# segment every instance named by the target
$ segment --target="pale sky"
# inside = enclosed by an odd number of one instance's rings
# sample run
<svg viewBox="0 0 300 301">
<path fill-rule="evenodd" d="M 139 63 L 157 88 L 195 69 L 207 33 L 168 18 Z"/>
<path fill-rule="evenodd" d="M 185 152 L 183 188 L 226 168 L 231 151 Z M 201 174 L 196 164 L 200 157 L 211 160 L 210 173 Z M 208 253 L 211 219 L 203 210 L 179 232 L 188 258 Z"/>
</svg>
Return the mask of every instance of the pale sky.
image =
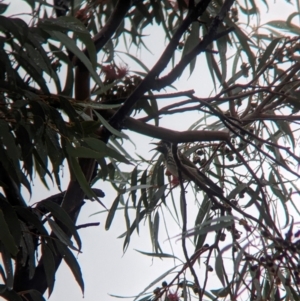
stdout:
<svg viewBox="0 0 300 301">
<path fill-rule="evenodd" d="M 117 300 L 107 294 L 113 294 L 123 296 L 132 296 L 140 292 L 150 283 L 160 275 L 175 265 L 171 259 L 152 259 L 138 253 L 134 249 L 151 252 L 152 248 L 149 236 L 148 224 L 141 224 L 139 237 L 135 232 L 132 236 L 130 244 L 126 253 L 122 252 L 123 239 L 116 238 L 126 230 L 123 210 L 118 213 L 109 231 L 105 231 L 104 227 L 107 214 L 90 215 L 102 209 L 97 203 L 88 202 L 82 209 L 79 217 L 78 224 L 84 223 L 97 222 L 102 224 L 98 227 L 84 228 L 79 231 L 83 243 L 82 254 L 77 256 L 81 267 L 85 284 L 84 301 L 105 300 L 109 301 Z M 189 72 L 185 72 L 176 85 L 178 91 L 194 89 L 197 96 L 208 96 L 212 88 L 211 80 L 206 71 L 205 55 L 198 59 L 194 74 L 189 79 Z M 56 283 L 49 301 L 59 301 L 63 300 L 82 301 L 83 297 L 79 288 L 68 267 L 62 264 L 56 276 Z M 159 39 L 160 31 L 151 29 L 151 34 L 156 36 L 154 43 L 151 36 L 145 40 L 154 55 L 149 54 L 146 50 L 142 54 L 142 60 L 150 69 L 155 63 L 165 46 L 163 38 Z M 267 16 L 265 5 L 261 9 L 261 18 L 278 19 L 285 19 L 292 6 L 283 0 L 278 3 L 269 3 L 271 8 Z M 154 154 L 149 152 L 151 139 L 130 132 L 126 132 L 137 145 L 136 151 L 131 144 L 127 144 L 131 154 L 140 153 L 145 157 L 150 159 Z M 171 116 L 163 119 L 161 125 L 172 129 L 185 130 L 196 120 L 202 117 L 197 113 L 192 113 L 188 120 L 178 120 L 178 115 Z M 117 195 L 109 183 L 103 183 L 99 181 L 95 187 L 100 188 L 105 192 L 106 196 L 102 201 L 109 208 Z M 39 184 L 35 184 L 33 196 L 29 202 L 31 204 L 55 193 L 55 188 L 51 191 L 47 191 Z M 24 12 L 27 8 L 26 2 L 19 0 L 10 0 L 11 4 L 6 14 L 9 15 Z M 181 253 L 181 242 L 174 239 L 172 244 L 176 255 Z M 165 241 L 166 237 L 164 233 L 160 241 L 163 249 L 169 252 L 169 241 Z M 180 233 L 179 227 L 172 226 L 170 230 L 170 237 Z M 66 171 L 62 182 L 65 190 L 68 182 L 68 176 Z M 129 68 L 133 69 L 137 66 L 128 59 Z M 171 100 L 159 100 L 164 106 Z M 190 215 L 191 228 L 195 217 Z M 194 204 L 192 193 L 190 202 Z M 210 277 L 214 281 L 218 281 L 216 277 Z"/>
</svg>

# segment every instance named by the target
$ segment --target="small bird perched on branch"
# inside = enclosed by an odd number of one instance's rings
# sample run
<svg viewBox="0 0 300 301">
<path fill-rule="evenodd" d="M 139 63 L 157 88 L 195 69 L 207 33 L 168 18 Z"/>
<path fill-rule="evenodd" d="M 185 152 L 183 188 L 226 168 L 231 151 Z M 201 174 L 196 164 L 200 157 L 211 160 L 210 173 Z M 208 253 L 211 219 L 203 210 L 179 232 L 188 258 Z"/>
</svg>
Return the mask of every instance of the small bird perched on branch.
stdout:
<svg viewBox="0 0 300 301">
<path fill-rule="evenodd" d="M 199 170 L 195 164 L 194 164 L 185 156 L 178 150 L 177 155 L 183 168 L 187 170 L 187 173 L 182 169 L 181 173 L 183 180 L 192 181 L 197 184 L 197 182 L 203 184 L 211 189 L 216 195 L 220 194 L 223 195 L 223 190 L 203 173 Z M 173 176 L 178 178 L 178 174 L 177 165 L 173 155 L 172 148 L 172 143 L 163 140 L 157 143 L 151 143 L 157 145 L 157 147 L 153 149 L 158 151 L 163 154 L 166 168 Z"/>
</svg>

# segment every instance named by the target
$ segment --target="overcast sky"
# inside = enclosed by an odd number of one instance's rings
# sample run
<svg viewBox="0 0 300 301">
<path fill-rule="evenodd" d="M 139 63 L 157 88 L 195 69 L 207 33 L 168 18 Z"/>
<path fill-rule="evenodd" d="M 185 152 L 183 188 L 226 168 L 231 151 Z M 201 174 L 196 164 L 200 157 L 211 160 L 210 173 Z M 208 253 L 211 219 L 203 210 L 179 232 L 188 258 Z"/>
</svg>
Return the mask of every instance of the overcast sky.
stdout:
<svg viewBox="0 0 300 301">
<path fill-rule="evenodd" d="M 80 233 L 83 244 L 82 254 L 78 255 L 78 259 L 81 266 L 85 284 L 84 301 L 107 300 L 117 300 L 107 293 L 125 296 L 131 296 L 138 293 L 161 274 L 174 266 L 174 262 L 170 260 L 151 259 L 138 253 L 133 249 L 151 252 L 152 250 L 147 224 L 140 229 L 140 235 L 133 234 L 128 250 L 124 255 L 122 250 L 123 240 L 116 238 L 126 230 L 123 210 L 117 215 L 109 231 L 105 231 L 104 227 L 106 214 L 90 215 L 102 209 L 97 203 L 90 202 L 82 208 L 78 224 L 89 222 L 100 222 L 101 226 L 81 229 Z M 198 59 L 194 74 L 189 78 L 187 71 L 176 84 L 178 91 L 194 89 L 198 96 L 208 96 L 212 88 L 212 84 L 206 68 L 205 56 L 203 55 Z M 63 264 L 59 269 L 56 278 L 56 283 L 50 301 L 59 301 L 63 300 L 82 301 L 83 296 L 69 269 Z M 149 69 L 153 66 L 165 46 L 159 28 L 149 31 L 150 36 L 145 40 L 153 55 L 146 51 L 142 53 L 142 59 Z M 261 19 L 286 19 L 286 15 L 293 11 L 291 5 L 284 1 L 275 4 L 269 3 L 271 8 L 268 14 L 265 5 L 261 9 Z M 147 158 L 151 158 L 154 153 L 149 153 L 151 139 L 132 133 L 128 133 L 137 146 L 136 151 L 132 145 L 127 144 L 133 155 L 135 152 L 143 154 Z M 171 116 L 163 121 L 162 125 L 174 129 L 185 130 L 196 120 L 202 117 L 197 113 L 193 113 L 188 120 L 182 120 L 178 121 L 177 116 Z M 104 183 L 99 181 L 95 187 L 100 188 L 105 192 L 106 196 L 102 201 L 109 208 L 117 195 L 109 183 Z M 33 196 L 29 203 L 31 204 L 53 194 L 56 190 L 55 186 L 51 191 L 45 190 L 42 185 L 36 183 L 33 189 Z M 17 0 L 10 0 L 11 4 L 5 15 L 28 11 L 28 7 L 25 1 Z M 181 254 L 181 243 L 173 241 L 174 252 Z M 169 251 L 169 242 L 162 238 L 161 245 L 163 249 Z M 67 171 L 63 178 L 64 189 L 66 188 L 69 180 Z M 175 227 L 169 230 L 171 236 L 179 233 L 180 229 Z M 130 69 L 137 69 L 136 64 L 127 60 Z M 159 100 L 164 105 L 171 100 Z M 194 217 L 191 217 L 190 221 L 194 221 Z"/>
</svg>

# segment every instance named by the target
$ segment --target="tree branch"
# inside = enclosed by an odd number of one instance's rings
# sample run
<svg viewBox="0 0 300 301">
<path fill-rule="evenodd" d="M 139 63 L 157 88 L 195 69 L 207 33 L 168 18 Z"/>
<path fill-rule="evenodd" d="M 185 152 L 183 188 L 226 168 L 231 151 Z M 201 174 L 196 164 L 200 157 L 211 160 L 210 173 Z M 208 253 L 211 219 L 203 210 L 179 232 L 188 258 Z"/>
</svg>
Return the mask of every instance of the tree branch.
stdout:
<svg viewBox="0 0 300 301">
<path fill-rule="evenodd" d="M 159 60 L 146 76 L 139 86 L 135 90 L 128 98 L 123 105 L 109 121 L 110 125 L 116 128 L 120 128 L 122 122 L 126 115 L 128 115 L 133 106 L 144 94 L 148 90 L 154 88 L 155 78 L 165 69 L 173 54 L 182 36 L 187 29 L 194 20 L 205 11 L 207 7 L 211 0 L 203 0 L 198 3 L 193 11 L 189 13 L 175 33 L 169 43 Z"/>
</svg>

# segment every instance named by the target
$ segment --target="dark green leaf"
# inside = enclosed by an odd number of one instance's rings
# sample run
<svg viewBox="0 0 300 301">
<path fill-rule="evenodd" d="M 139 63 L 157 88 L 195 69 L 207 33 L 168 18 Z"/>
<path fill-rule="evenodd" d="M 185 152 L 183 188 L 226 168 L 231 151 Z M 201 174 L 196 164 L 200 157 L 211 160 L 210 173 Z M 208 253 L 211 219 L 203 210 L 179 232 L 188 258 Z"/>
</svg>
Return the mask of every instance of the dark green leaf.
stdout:
<svg viewBox="0 0 300 301">
<path fill-rule="evenodd" d="M 8 6 L 8 4 L 0 3 L 0 14 L 3 14 L 6 10 Z"/>
<path fill-rule="evenodd" d="M 79 265 L 75 257 L 71 251 L 63 244 L 58 241 L 55 242 L 55 243 L 59 252 L 62 256 L 64 260 L 67 264 L 71 270 L 74 276 L 82 291 L 82 294 L 84 291 L 84 282 L 82 276 L 81 270 Z"/>
<path fill-rule="evenodd" d="M 227 75 L 227 60 L 226 56 L 227 50 L 227 38 L 228 37 L 224 36 L 216 40 L 220 58 L 221 68 L 221 72 L 222 76 L 221 83 L 224 83 L 226 79 Z M 220 31 L 224 31 L 226 27 L 221 25 L 219 29 Z"/>
<path fill-rule="evenodd" d="M 20 218 L 28 223 L 32 224 L 39 232 L 39 233 L 45 237 L 49 236 L 48 235 L 48 233 L 44 227 L 42 222 L 33 211 L 33 209 L 29 208 L 19 207 L 15 207 L 17 215 L 21 217 Z"/>
<path fill-rule="evenodd" d="M 125 134 L 115 129 L 101 116 L 98 112 L 94 110 L 95 111 L 93 111 L 99 120 L 104 126 L 108 130 L 114 135 L 121 138 L 128 139 L 130 138 Z"/>
<path fill-rule="evenodd" d="M 23 256 L 22 261 L 23 259 L 24 265 L 27 261 L 27 256 L 29 257 L 28 260 L 29 275 L 29 279 L 32 279 L 34 275 L 35 271 L 35 247 L 33 241 L 32 235 L 31 235 L 30 231 L 25 224 L 21 220 L 20 224 L 22 229 L 24 241 L 26 248 L 26 252 L 24 253 L 23 251 Z"/>
<path fill-rule="evenodd" d="M 279 28 L 279 29 L 288 31 L 294 33 L 298 35 L 300 35 L 300 27 L 282 20 L 274 20 L 266 23 L 265 25 L 268 25 L 272 27 Z"/>
<path fill-rule="evenodd" d="M 66 147 L 65 149 L 69 156 L 75 158 L 91 158 L 96 159 L 104 157 L 106 154 L 107 153 L 102 153 L 98 151 L 98 152 L 89 148 L 81 146 L 74 147 L 68 142 L 66 142 Z"/>
<path fill-rule="evenodd" d="M 159 230 L 159 214 L 158 210 L 155 214 L 154 218 L 153 229 L 152 228 L 153 234 L 153 243 L 155 251 L 157 252 L 157 251 L 159 244 L 158 240 Z"/>
<path fill-rule="evenodd" d="M 276 123 L 278 127 L 289 139 L 293 147 L 293 151 L 295 148 L 295 138 L 290 126 L 290 123 L 287 121 L 285 121 L 277 120 Z"/>
<path fill-rule="evenodd" d="M 192 50 L 198 45 L 200 41 L 199 37 L 199 33 L 200 23 L 197 21 L 192 23 L 191 31 L 185 43 L 182 54 L 182 58 Z M 191 75 L 195 67 L 196 61 L 196 57 L 191 61 L 190 66 L 190 75 Z"/>
<path fill-rule="evenodd" d="M 237 37 L 241 43 L 242 49 L 246 54 L 248 56 L 248 60 L 253 71 L 254 69 L 255 71 L 255 60 L 256 60 L 255 56 L 251 50 L 250 45 L 249 46 L 250 42 L 252 44 L 250 39 L 249 38 L 234 22 L 230 21 L 229 23 L 230 23 L 229 25 L 234 27 L 235 28 L 234 32 Z"/>
<path fill-rule="evenodd" d="M 175 266 L 165 272 L 153 281 L 145 288 L 144 289 L 141 293 L 138 294 L 134 300 L 134 301 L 136 300 L 143 294 L 157 283 L 160 282 L 160 281 L 165 279 L 171 272 L 177 268 L 177 266 Z"/>
<path fill-rule="evenodd" d="M 81 124 L 79 120 L 79 115 L 78 115 L 68 99 L 67 99 L 63 97 L 59 97 L 61 108 L 68 116 L 70 120 L 75 126 L 76 129 L 80 135 L 83 133 L 83 128 L 82 130 Z"/>
<path fill-rule="evenodd" d="M 39 291 L 35 290 L 29 290 L 27 291 L 30 295 L 30 296 L 33 300 L 34 301 L 46 301 L 42 294 Z"/>
<path fill-rule="evenodd" d="M 144 69 L 146 72 L 148 74 L 150 70 L 148 68 L 144 63 L 135 56 L 129 53 L 128 53 L 121 51 L 117 51 L 120 53 L 126 54 L 128 56 Z"/>
<path fill-rule="evenodd" d="M 229 287 L 225 287 L 225 288 L 218 289 L 214 289 L 210 291 L 215 295 L 219 297 L 224 298 L 230 293 L 230 289 Z"/>
<path fill-rule="evenodd" d="M 7 31 L 12 34 L 19 40 L 21 44 L 27 39 L 27 35 L 29 31 L 27 25 L 23 20 L 15 18 L 9 18 L 2 16 L 0 16 L 0 28 L 5 32 Z"/>
<path fill-rule="evenodd" d="M 61 242 L 68 246 L 69 247 L 74 250 L 79 251 L 73 244 L 73 243 L 69 237 L 61 228 L 58 224 L 51 219 L 49 218 L 47 218 L 47 220 L 51 228 L 51 229 Z"/>
<path fill-rule="evenodd" d="M 80 186 L 88 198 L 92 199 L 96 197 L 96 196 L 91 189 L 90 185 L 89 184 L 86 179 L 85 175 L 84 175 L 80 166 L 76 158 L 71 157 L 70 156 L 68 160 L 70 171 L 73 175 L 74 174 Z"/>
<path fill-rule="evenodd" d="M 106 220 L 105 227 L 106 230 L 109 230 L 111 224 L 113 220 L 116 210 L 117 210 L 120 198 L 120 195 L 118 195 L 115 199 L 110 209 Z"/>
<path fill-rule="evenodd" d="M 206 194 L 204 198 L 204 199 L 199 209 L 195 222 L 195 227 L 202 224 L 203 221 L 205 217 L 208 213 L 210 209 L 211 205 L 211 202 L 207 196 Z M 194 238 L 194 241 L 196 241 L 197 237 L 196 235 Z M 201 236 L 198 236 L 198 241 L 200 237 Z"/>
<path fill-rule="evenodd" d="M 265 66 L 266 63 L 271 56 L 271 55 L 279 42 L 280 42 L 281 38 L 275 38 L 268 46 L 265 50 L 262 57 L 261 58 L 257 67 L 256 73 L 257 72 L 261 69 L 261 68 Z"/>
<path fill-rule="evenodd" d="M 49 210 L 55 218 L 65 225 L 74 237 L 77 243 L 79 250 L 81 249 L 81 241 L 76 229 L 76 227 L 70 217 L 62 207 L 55 203 L 50 201 L 45 200 L 45 201 L 40 202 L 39 205 L 43 206 Z"/>
<path fill-rule="evenodd" d="M 13 288 L 14 279 L 14 275 L 12 263 L 12 259 L 10 250 L 5 247 L 5 241 L 3 241 L 1 235 L 0 236 L 0 240 L 1 238 L 0 245 L 0 251 L 1 255 L 5 270 L 6 282 L 6 286 L 8 290 L 12 290 Z M 0 226 L 2 226 L 1 220 L 1 216 L 0 219 Z M 0 233 L 2 231 L 1 229 Z"/>
<path fill-rule="evenodd" d="M 86 136 L 90 134 L 95 133 L 96 130 L 100 128 L 101 123 L 100 121 L 88 120 L 90 121 L 85 121 L 81 122 L 81 124 L 83 131 Z"/>
<path fill-rule="evenodd" d="M 5 248 L 11 255 L 16 256 L 18 252 L 18 245 L 16 245 L 16 243 L 10 231 L 7 223 L 6 222 L 2 209 L 0 209 L 0 230 L 1 228 L 0 235 L 0 240 L 3 244 Z"/>
<path fill-rule="evenodd" d="M 87 68 L 95 82 L 100 86 L 104 85 L 103 84 L 100 78 L 95 71 L 93 66 L 91 62 L 85 54 L 80 50 L 76 44 L 76 42 L 74 41 L 67 35 L 61 32 L 57 31 L 48 31 L 50 30 L 46 31 L 54 38 L 59 40 L 66 48 L 76 55 L 85 66 Z"/>
<path fill-rule="evenodd" d="M 82 139 L 90 148 L 98 152 L 102 152 L 100 153 L 103 154 L 103 157 L 110 157 L 114 158 L 119 161 L 128 164 L 130 164 L 130 162 L 121 154 L 117 151 L 108 146 L 102 141 L 101 140 L 90 137 Z"/>
<path fill-rule="evenodd" d="M 131 187 L 136 186 L 137 184 L 137 171 L 138 166 L 136 166 L 133 170 L 131 174 Z M 131 193 L 132 202 L 134 207 L 135 207 L 136 203 L 136 190 L 133 190 Z"/>
<path fill-rule="evenodd" d="M 63 16 L 59 18 L 49 18 L 40 20 L 38 26 L 46 30 L 57 31 L 55 30 L 62 31 L 72 31 L 78 34 L 81 34 L 90 35 L 89 31 L 87 29 L 84 25 L 78 18 L 70 16 Z"/>
<path fill-rule="evenodd" d="M 2 211 L 6 222 L 10 232 L 12 235 L 14 239 L 16 246 L 19 246 L 21 237 L 21 228 L 19 222 L 18 217 L 14 209 L 13 208 L 4 198 L 0 197 L 0 207 Z"/>
<path fill-rule="evenodd" d="M 151 253 L 138 250 L 135 249 L 135 251 L 136 251 L 144 255 L 152 257 L 165 258 L 173 258 L 177 259 L 177 257 L 173 255 L 169 254 L 161 253 Z"/>
<path fill-rule="evenodd" d="M 227 199 L 235 199 L 236 195 L 238 194 L 245 189 L 249 188 L 248 187 L 248 184 L 239 183 L 230 193 L 227 197 Z"/>
<path fill-rule="evenodd" d="M 44 241 L 42 241 L 42 256 L 45 273 L 48 287 L 48 296 L 49 298 L 53 290 L 55 279 L 55 274 L 56 270 L 55 267 L 55 263 L 54 258 L 52 252 Z"/>
<path fill-rule="evenodd" d="M 22 301 L 25 299 L 21 299 L 23 298 L 13 290 L 6 290 L 5 293 L 5 298 L 9 301 Z"/>
<path fill-rule="evenodd" d="M 124 213 L 126 225 L 127 230 L 125 238 L 123 245 L 123 252 L 125 252 L 128 246 L 130 241 L 130 237 L 132 232 L 131 231 L 129 215 L 128 208 L 128 201 L 129 201 L 128 199 L 125 205 L 124 212 Z"/>
</svg>

